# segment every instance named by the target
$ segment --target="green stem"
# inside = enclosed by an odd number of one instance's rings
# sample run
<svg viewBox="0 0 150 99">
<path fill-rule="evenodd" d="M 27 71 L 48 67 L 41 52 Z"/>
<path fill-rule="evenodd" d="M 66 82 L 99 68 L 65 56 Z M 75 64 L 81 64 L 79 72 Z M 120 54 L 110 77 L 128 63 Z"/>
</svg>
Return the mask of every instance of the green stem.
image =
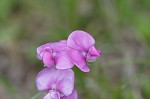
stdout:
<svg viewBox="0 0 150 99">
<path fill-rule="evenodd" d="M 32 97 L 29 99 L 37 99 L 41 94 L 41 92 L 39 92 Z"/>
</svg>

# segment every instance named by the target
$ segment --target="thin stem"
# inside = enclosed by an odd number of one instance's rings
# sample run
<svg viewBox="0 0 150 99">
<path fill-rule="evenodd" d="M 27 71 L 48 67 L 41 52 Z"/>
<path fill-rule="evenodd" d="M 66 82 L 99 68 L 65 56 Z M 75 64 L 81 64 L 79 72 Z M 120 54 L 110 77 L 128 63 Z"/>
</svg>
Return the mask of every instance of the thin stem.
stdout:
<svg viewBox="0 0 150 99">
<path fill-rule="evenodd" d="M 29 99 L 37 99 L 41 94 L 41 92 L 39 92 L 32 97 Z"/>
</svg>

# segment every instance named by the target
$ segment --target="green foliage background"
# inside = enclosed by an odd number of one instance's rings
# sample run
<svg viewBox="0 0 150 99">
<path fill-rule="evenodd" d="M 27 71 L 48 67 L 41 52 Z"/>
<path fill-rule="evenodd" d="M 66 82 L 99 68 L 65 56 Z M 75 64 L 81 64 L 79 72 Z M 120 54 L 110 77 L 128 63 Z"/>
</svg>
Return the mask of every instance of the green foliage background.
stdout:
<svg viewBox="0 0 150 99">
<path fill-rule="evenodd" d="M 73 68 L 75 72 L 76 76 L 76 88 L 80 99 L 150 99 L 150 27 L 150 0 L 0 0 L 0 99 L 29 99 L 38 92 L 35 85 L 35 77 L 38 72 L 44 67 L 41 61 L 37 60 L 36 55 L 36 48 L 42 44 L 49 42 L 53 42 L 57 41 L 61 39 L 67 39 L 68 35 L 73 31 L 77 29 L 84 30 L 88 32 L 95 38 L 96 42 L 96 47 L 103 52 L 102 56 L 95 62 L 89 64 L 92 72 L 86 73 L 82 73 L 79 69 L 75 67 Z M 41 99 L 45 93 L 42 93 L 35 98 Z"/>
</svg>

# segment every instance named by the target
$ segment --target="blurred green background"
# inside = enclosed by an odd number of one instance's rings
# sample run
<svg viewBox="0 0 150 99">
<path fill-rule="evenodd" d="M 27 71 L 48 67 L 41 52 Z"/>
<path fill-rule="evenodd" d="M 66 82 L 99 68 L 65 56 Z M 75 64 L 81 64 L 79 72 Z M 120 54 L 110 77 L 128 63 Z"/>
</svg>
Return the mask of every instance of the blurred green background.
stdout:
<svg viewBox="0 0 150 99">
<path fill-rule="evenodd" d="M 36 48 L 42 44 L 49 42 L 54 42 L 63 39 L 67 39 L 68 35 L 73 31 L 77 29 L 84 30 L 88 32 L 95 38 L 96 42 L 96 47 L 102 51 L 103 53 L 99 59 L 95 63 L 90 64 L 91 72 L 87 73 L 82 73 L 79 69 L 75 67 L 73 68 L 75 72 L 76 76 L 76 80 L 75 85 L 78 93 L 79 99 L 150 99 L 150 0 L 0 0 L 0 99 L 29 99 L 33 96 L 38 92 L 35 85 L 35 77 L 39 71 L 43 68 L 43 63 L 36 58 Z M 42 99 L 45 93 L 41 93 L 36 99 Z"/>
</svg>

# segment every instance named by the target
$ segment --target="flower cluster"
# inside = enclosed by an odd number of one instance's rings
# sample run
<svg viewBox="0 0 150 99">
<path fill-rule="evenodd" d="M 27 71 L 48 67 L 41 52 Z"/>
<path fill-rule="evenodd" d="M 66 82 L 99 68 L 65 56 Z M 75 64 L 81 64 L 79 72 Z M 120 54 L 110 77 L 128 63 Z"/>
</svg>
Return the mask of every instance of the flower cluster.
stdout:
<svg viewBox="0 0 150 99">
<path fill-rule="evenodd" d="M 91 70 L 90 69 L 87 64 L 87 62 L 92 62 L 96 60 L 101 54 L 101 51 L 95 48 L 94 43 L 95 45 L 95 41 L 94 39 L 91 35 L 84 31 L 78 30 L 74 31 L 69 35 L 69 36 L 67 40 L 62 40 L 58 42 L 51 43 L 47 43 L 37 48 L 37 55 L 38 59 L 43 61 L 45 68 L 39 72 L 36 78 L 36 85 L 39 91 L 44 91 L 48 92 L 46 96 L 42 99 L 77 99 L 77 93 L 74 87 L 74 79 L 75 81 L 74 73 L 71 69 L 72 67 L 76 65 L 81 71 L 85 72 L 89 72 Z"/>
</svg>

